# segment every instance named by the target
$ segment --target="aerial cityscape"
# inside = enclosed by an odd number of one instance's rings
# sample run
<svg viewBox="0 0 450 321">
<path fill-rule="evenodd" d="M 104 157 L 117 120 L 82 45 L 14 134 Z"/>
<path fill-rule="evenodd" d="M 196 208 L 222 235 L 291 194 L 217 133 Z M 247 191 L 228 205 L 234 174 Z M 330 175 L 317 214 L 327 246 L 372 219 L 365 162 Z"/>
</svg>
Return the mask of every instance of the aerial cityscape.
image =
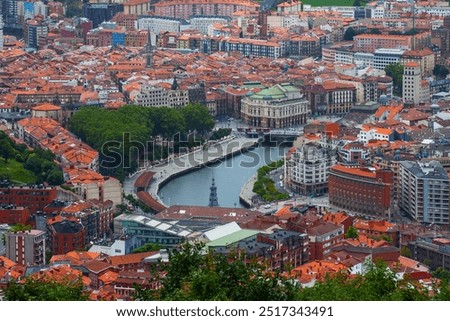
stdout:
<svg viewBox="0 0 450 321">
<path fill-rule="evenodd" d="M 211 301 L 373 301 L 450 300 L 450 1 L 391 0 L 121 0 L 0 0 L 0 301 Z"/>
</svg>

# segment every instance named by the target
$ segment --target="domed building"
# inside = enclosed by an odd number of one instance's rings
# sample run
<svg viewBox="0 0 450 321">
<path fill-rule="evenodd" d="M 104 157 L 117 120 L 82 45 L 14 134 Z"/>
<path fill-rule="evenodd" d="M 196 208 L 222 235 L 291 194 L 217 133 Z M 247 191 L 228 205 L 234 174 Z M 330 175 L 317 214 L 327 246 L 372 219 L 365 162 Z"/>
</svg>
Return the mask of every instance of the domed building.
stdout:
<svg viewBox="0 0 450 321">
<path fill-rule="evenodd" d="M 254 94 L 251 93 L 242 99 L 241 117 L 245 123 L 251 126 L 276 129 L 290 127 L 306 123 L 309 111 L 309 102 L 303 96 L 298 88 L 288 83 L 278 84 L 272 87 L 264 89 Z"/>
</svg>

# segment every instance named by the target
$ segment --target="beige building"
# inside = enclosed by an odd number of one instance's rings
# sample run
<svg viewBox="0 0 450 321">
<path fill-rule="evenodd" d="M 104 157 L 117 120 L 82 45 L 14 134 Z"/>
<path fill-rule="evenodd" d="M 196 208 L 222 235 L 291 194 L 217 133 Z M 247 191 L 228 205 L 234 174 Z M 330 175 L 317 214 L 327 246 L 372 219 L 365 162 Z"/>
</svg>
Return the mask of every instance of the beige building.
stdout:
<svg viewBox="0 0 450 321">
<path fill-rule="evenodd" d="M 242 99 L 241 116 L 245 123 L 251 126 L 269 128 L 282 128 L 299 125 L 306 123 L 307 114 L 309 113 L 309 106 L 308 102 L 303 96 L 298 88 L 287 83 L 283 83 L 260 91 L 260 92 L 250 95 Z"/>
<path fill-rule="evenodd" d="M 115 207 L 116 206 L 123 203 L 123 191 L 121 182 L 113 177 L 105 176 L 90 170 L 71 167 L 64 169 L 65 177 L 67 183 L 73 186 L 75 193 L 85 200 L 90 200 L 95 199 L 103 202 L 112 201 Z"/>
<path fill-rule="evenodd" d="M 147 14 L 150 10 L 150 1 L 148 0 L 126 0 L 128 1 L 123 1 L 124 9 L 124 14 L 129 15 L 143 15 Z"/>
<path fill-rule="evenodd" d="M 60 123 L 62 119 L 62 110 L 60 106 L 58 106 L 51 104 L 41 104 L 34 107 L 32 107 L 31 113 L 32 117 L 39 118 L 49 118 L 57 121 Z"/>
<path fill-rule="evenodd" d="M 422 76 L 427 78 L 433 74 L 433 70 L 435 66 L 435 55 L 430 49 L 426 48 L 427 49 L 419 50 L 405 51 L 400 59 L 400 64 L 404 65 L 409 62 L 415 62 L 419 63 Z"/>
<path fill-rule="evenodd" d="M 410 102 L 416 104 L 420 102 L 423 97 L 422 93 L 422 82 L 421 69 L 419 63 L 415 62 L 409 62 L 404 65 L 403 82 L 403 98 L 404 102 Z"/>
</svg>

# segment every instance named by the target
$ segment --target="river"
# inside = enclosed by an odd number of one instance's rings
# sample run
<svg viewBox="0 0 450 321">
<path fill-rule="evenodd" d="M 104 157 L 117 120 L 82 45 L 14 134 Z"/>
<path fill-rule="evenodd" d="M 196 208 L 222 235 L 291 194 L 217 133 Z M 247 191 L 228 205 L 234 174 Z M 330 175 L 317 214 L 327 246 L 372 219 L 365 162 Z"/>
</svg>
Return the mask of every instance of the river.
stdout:
<svg viewBox="0 0 450 321">
<path fill-rule="evenodd" d="M 242 188 L 249 178 L 253 176 L 260 167 L 273 161 L 283 158 L 285 152 L 288 147 L 279 147 L 259 146 L 249 151 L 235 156 L 209 166 L 176 178 L 171 181 L 161 188 L 159 192 L 159 196 L 166 205 L 187 205 L 208 206 L 211 182 L 213 177 L 216 183 L 219 206 L 226 207 L 243 207 L 239 201 L 239 195 Z"/>
</svg>

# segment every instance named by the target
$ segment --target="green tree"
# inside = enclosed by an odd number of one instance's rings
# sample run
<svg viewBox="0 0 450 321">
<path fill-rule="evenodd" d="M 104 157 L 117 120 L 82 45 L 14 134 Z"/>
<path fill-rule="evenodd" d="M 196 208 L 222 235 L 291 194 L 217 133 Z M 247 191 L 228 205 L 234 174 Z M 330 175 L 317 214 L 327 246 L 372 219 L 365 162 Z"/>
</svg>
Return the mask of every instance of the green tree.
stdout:
<svg viewBox="0 0 450 321">
<path fill-rule="evenodd" d="M 139 289 L 135 298 L 141 300 L 147 299 L 170 300 L 233 300 L 238 301 L 257 300 L 284 301 L 293 299 L 298 287 L 276 273 L 266 274 L 264 266 L 258 263 L 246 263 L 239 259 L 238 253 L 233 253 L 228 256 L 215 254 L 211 252 L 204 254 L 202 244 L 184 244 L 180 249 L 170 253 L 170 264 L 165 266 L 165 276 L 162 281 L 163 287 L 159 291 Z"/>
<path fill-rule="evenodd" d="M 400 254 L 403 256 L 410 258 L 412 258 L 412 254 L 409 248 L 405 246 L 403 246 L 402 248 L 401 246 Z"/>
<path fill-rule="evenodd" d="M 446 66 L 437 64 L 434 68 L 433 71 L 433 75 L 434 75 L 439 79 L 445 79 L 449 73 L 449 71 Z"/>
<path fill-rule="evenodd" d="M 345 235 L 346 238 L 356 239 L 358 238 L 358 234 L 357 230 L 354 226 L 350 226 Z"/>
<path fill-rule="evenodd" d="M 349 27 L 345 32 L 343 38 L 346 41 L 352 41 L 355 35 L 356 36 L 358 34 L 353 27 Z"/>
<path fill-rule="evenodd" d="M 27 231 L 32 229 L 31 225 L 26 225 L 19 223 L 14 225 L 10 228 L 10 232 L 20 232 Z"/>
<path fill-rule="evenodd" d="M 61 281 L 61 282 L 52 281 L 48 282 L 35 279 L 31 277 L 28 277 L 23 284 L 12 282 L 4 291 L 5 300 L 10 301 L 84 301 L 88 299 L 87 295 L 83 293 L 83 285 L 80 279 L 74 283 Z"/>
<path fill-rule="evenodd" d="M 184 133 L 186 125 L 185 119 L 179 110 L 167 107 L 161 107 L 159 108 L 151 108 L 150 116 L 151 120 L 154 124 L 153 132 L 153 136 L 161 136 L 168 139 L 172 139 L 176 133 Z"/>
<path fill-rule="evenodd" d="M 401 96 L 402 95 L 402 91 L 403 75 L 404 68 L 401 64 L 397 63 L 395 64 L 391 64 L 386 66 L 385 69 L 386 74 L 392 78 L 393 80 L 394 92 L 397 96 Z"/>
<path fill-rule="evenodd" d="M 147 243 L 140 247 L 133 250 L 133 253 L 138 253 L 151 252 L 158 251 L 164 247 L 158 244 L 151 243 Z"/>
<path fill-rule="evenodd" d="M 48 172 L 47 179 L 46 179 L 49 185 L 56 186 L 63 184 L 64 183 L 64 179 L 62 170 L 55 168 L 53 168 Z"/>
<path fill-rule="evenodd" d="M 377 28 L 372 28 L 369 33 L 372 34 L 381 34 L 381 31 Z"/>
<path fill-rule="evenodd" d="M 214 121 L 211 115 L 210 115 L 207 107 L 199 104 L 189 104 L 181 109 L 186 125 L 186 130 L 191 131 L 196 131 L 203 134 L 212 130 L 214 126 Z"/>
<path fill-rule="evenodd" d="M 14 156 L 14 149 L 11 145 L 10 141 L 9 141 L 6 139 L 0 141 L 0 155 L 4 160 L 6 164 L 10 158 Z"/>
<path fill-rule="evenodd" d="M 375 264 L 371 263 L 367 266 L 367 273 L 364 275 L 356 275 L 351 278 L 348 277 L 348 272 L 344 271 L 332 277 L 327 276 L 324 281 L 316 283 L 313 287 L 303 289 L 297 292 L 296 300 L 315 301 L 388 301 L 419 300 L 429 300 L 430 297 L 426 289 L 421 285 L 407 278 L 400 280 L 392 270 L 387 267 L 385 263 L 378 260 Z"/>
</svg>

